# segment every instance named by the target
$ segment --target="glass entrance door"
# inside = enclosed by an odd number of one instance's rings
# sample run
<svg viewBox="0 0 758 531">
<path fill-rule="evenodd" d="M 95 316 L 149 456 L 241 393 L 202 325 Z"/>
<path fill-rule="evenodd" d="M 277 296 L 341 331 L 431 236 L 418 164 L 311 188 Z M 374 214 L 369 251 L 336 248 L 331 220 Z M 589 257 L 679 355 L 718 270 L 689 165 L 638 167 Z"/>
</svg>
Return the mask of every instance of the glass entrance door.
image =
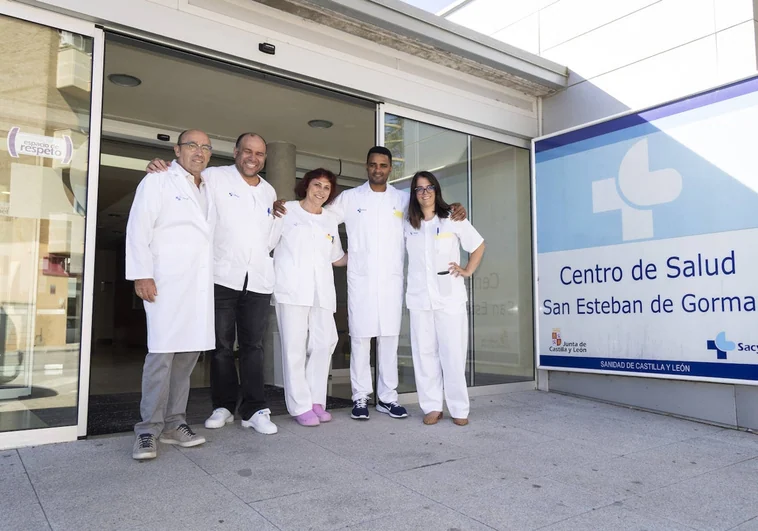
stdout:
<svg viewBox="0 0 758 531">
<path fill-rule="evenodd" d="M 380 139 L 393 155 L 393 172 L 389 182 L 399 189 L 408 190 L 414 173 L 423 170 L 433 172 L 440 182 L 446 203 L 462 203 L 467 209 L 469 219 L 485 239 L 487 245 L 484 257 L 475 275 L 467 281 L 469 325 L 467 380 L 470 387 L 529 381 L 534 379 L 530 198 L 529 150 L 522 146 L 484 137 L 487 132 L 432 117 L 428 118 L 410 110 L 382 105 Z M 398 357 L 400 392 L 414 392 L 415 386 L 411 350 L 409 312 L 404 308 Z M 468 256 L 462 251 L 461 261 L 465 264 Z M 519 139 L 512 139 L 514 144 L 520 144 Z"/>
<path fill-rule="evenodd" d="M 0 14 L 0 72 L 0 132 L 3 148 L 0 152 L 0 433 L 43 428 L 72 427 L 74 438 L 77 421 L 80 374 L 80 348 L 82 343 L 84 258 L 89 153 L 93 36 Z M 22 15 L 39 13 L 31 8 L 8 6 Z M 51 21 L 59 20 L 56 15 L 47 14 Z"/>
</svg>

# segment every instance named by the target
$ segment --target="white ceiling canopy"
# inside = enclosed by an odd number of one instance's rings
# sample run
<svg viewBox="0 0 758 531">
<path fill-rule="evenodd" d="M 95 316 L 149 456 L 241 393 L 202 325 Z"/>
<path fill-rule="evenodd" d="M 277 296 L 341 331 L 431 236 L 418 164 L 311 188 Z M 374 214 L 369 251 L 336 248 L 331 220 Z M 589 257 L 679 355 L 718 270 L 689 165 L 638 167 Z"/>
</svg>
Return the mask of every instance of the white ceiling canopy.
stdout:
<svg viewBox="0 0 758 531">
<path fill-rule="evenodd" d="M 547 96 L 567 87 L 568 69 L 563 66 L 521 49 L 473 31 L 400 0 L 255 0 L 260 4 L 292 14 L 430 61 L 444 66 L 532 96 Z"/>
<path fill-rule="evenodd" d="M 375 133 L 375 103 L 307 86 L 288 80 L 120 36 L 109 35 L 106 47 L 104 98 L 104 116 L 106 124 L 137 124 L 156 131 L 164 130 L 171 138 L 166 144 L 173 145 L 177 131 L 192 128 L 201 129 L 217 140 L 233 142 L 240 133 L 251 131 L 259 133 L 268 141 L 284 141 L 294 144 L 299 152 L 356 161 L 364 160 L 366 151 L 373 145 Z M 126 86 L 109 81 L 111 74 L 129 75 L 141 81 L 137 86 Z M 328 128 L 310 126 L 308 122 L 315 120 L 331 121 L 332 126 Z M 150 143 L 156 143 L 155 138 L 146 139 Z"/>
</svg>

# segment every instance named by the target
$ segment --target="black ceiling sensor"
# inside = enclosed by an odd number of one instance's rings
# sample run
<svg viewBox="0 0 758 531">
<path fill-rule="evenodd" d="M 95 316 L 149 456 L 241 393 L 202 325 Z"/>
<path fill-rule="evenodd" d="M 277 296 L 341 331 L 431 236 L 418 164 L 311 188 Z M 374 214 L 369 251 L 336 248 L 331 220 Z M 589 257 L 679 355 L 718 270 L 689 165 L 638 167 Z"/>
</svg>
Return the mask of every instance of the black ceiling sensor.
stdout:
<svg viewBox="0 0 758 531">
<path fill-rule="evenodd" d="M 274 55 L 275 53 L 275 45 L 268 43 L 263 42 L 265 43 L 259 43 L 259 45 L 258 49 L 262 52 L 270 55 Z"/>
<path fill-rule="evenodd" d="M 157 139 L 163 141 L 170 141 L 170 136 L 166 134 L 157 134 Z"/>
</svg>

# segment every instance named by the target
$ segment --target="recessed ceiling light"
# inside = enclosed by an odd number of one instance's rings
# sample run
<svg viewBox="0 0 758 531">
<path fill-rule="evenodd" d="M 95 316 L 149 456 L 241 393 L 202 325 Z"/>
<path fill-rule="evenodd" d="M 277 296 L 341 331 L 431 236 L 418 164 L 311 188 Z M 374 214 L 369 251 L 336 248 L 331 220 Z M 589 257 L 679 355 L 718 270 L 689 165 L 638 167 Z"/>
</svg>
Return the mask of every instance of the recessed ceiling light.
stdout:
<svg viewBox="0 0 758 531">
<path fill-rule="evenodd" d="M 332 127 L 333 123 L 330 121 L 322 119 L 316 119 L 308 121 L 308 124 L 310 127 L 322 129 L 327 129 L 331 127 Z"/>
<path fill-rule="evenodd" d="M 108 77 L 109 81 L 114 84 L 118 86 L 127 87 L 134 87 L 138 86 L 143 82 L 138 78 L 131 75 L 120 73 L 109 74 Z"/>
</svg>

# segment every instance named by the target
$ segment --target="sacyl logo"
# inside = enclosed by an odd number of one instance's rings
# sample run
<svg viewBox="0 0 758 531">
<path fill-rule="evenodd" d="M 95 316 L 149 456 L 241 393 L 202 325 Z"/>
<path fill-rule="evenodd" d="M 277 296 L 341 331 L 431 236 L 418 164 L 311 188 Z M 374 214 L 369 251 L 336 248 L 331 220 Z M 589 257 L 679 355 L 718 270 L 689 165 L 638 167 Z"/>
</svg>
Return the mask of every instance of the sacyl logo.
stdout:
<svg viewBox="0 0 758 531">
<path fill-rule="evenodd" d="M 624 156 L 620 165 L 617 177 L 592 182 L 593 213 L 609 212 L 617 210 L 621 210 L 622 237 L 624 241 L 650 238 L 654 237 L 653 214 L 651 207 L 673 201 L 680 195 L 682 188 L 682 176 L 677 170 L 670 168 L 651 171 L 649 165 L 648 148 L 647 139 L 642 139 L 633 145 Z"/>
<path fill-rule="evenodd" d="M 707 348 L 710 350 L 716 350 L 718 359 L 727 359 L 727 352 L 733 351 L 758 353 L 758 344 L 750 343 L 727 341 L 725 336 L 725 332 L 722 331 L 716 336 L 715 340 L 707 340 Z"/>
<path fill-rule="evenodd" d="M 726 339 L 726 336 L 724 330 L 718 334 L 714 340 L 707 340 L 707 350 L 715 350 L 717 353 L 717 359 L 727 359 L 727 352 L 731 351 L 735 349 L 735 343 Z M 741 347 L 740 350 L 744 350 Z"/>
</svg>

